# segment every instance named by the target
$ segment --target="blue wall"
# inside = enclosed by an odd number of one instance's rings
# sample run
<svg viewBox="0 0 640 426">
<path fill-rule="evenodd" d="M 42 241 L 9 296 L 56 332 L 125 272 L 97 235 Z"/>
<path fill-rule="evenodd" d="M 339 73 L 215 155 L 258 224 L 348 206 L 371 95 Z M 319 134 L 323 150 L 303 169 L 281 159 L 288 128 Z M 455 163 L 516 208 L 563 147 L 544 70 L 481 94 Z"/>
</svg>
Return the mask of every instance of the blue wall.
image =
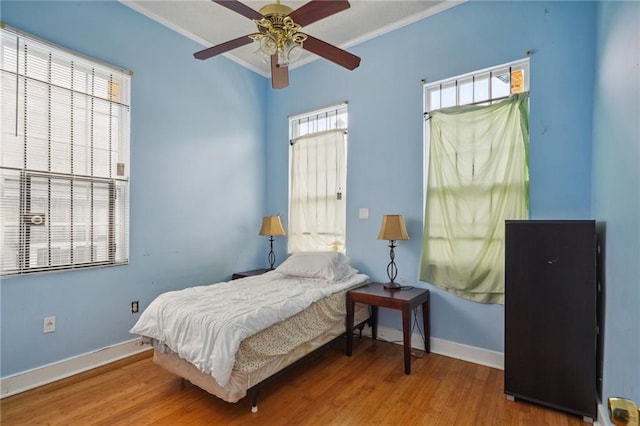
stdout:
<svg viewBox="0 0 640 426">
<path fill-rule="evenodd" d="M 135 338 L 127 332 L 139 315 L 130 314 L 130 302 L 138 299 L 143 310 L 156 295 L 166 290 L 229 279 L 233 271 L 252 269 L 266 262 L 263 239 L 257 235 L 264 209 L 265 141 L 266 124 L 263 110 L 268 86 L 265 79 L 222 57 L 205 62 L 193 60 L 192 53 L 203 47 L 116 2 L 39 2 L 2 0 L 2 20 L 7 24 L 84 54 L 132 70 L 130 252 L 130 264 L 126 266 L 3 279 L 1 285 L 1 377 L 6 376 Z M 56 333 L 42 334 L 42 323 L 45 316 L 57 316 Z"/>
<path fill-rule="evenodd" d="M 531 218 L 591 218 L 591 132 L 596 6 L 593 2 L 483 2 L 466 3 L 350 49 L 362 58 L 361 66 L 351 72 L 322 59 L 292 71 L 290 89 L 268 92 L 268 190 L 267 205 L 270 210 L 286 213 L 288 168 L 287 116 L 347 100 L 349 105 L 348 191 L 347 196 L 347 251 L 354 264 L 375 280 L 385 280 L 389 253 L 387 243 L 376 239 L 383 214 L 400 213 L 404 215 L 411 240 L 399 242 L 396 254 L 400 282 L 431 288 L 432 336 L 502 353 L 504 312 L 502 305 L 485 305 L 461 299 L 417 279 L 423 217 L 423 160 L 422 79 L 433 81 L 524 58 L 527 50 L 531 50 L 530 180 Z M 381 323 L 394 328 L 401 329 L 401 318 L 396 312 L 382 313 Z M 369 220 L 357 219 L 360 207 L 370 208 Z M 279 242 L 281 250 L 287 250 L 283 242 Z"/>
<path fill-rule="evenodd" d="M 593 215 L 605 223 L 605 295 L 606 305 L 603 395 L 605 399 L 612 396 L 620 396 L 633 399 L 640 404 L 640 143 L 640 2 L 602 2 L 599 6 L 595 96 L 593 126 Z"/>
</svg>

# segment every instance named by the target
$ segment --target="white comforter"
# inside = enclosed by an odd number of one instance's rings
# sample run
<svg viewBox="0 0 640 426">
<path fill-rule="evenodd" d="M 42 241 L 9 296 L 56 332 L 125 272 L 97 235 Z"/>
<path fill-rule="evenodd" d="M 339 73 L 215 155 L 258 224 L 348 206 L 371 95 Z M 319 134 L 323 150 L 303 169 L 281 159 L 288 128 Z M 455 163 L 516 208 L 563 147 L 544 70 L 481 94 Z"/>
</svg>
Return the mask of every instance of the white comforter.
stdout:
<svg viewBox="0 0 640 426">
<path fill-rule="evenodd" d="M 157 297 L 142 314 L 130 332 L 155 339 L 165 344 L 181 357 L 193 364 L 202 371 L 211 374 L 220 386 L 225 386 L 231 374 L 237 351 L 242 340 L 301 311 L 316 301 L 335 292 L 354 287 L 368 280 L 368 275 L 356 274 L 344 281 L 332 282 L 316 279 L 290 277 L 274 271 L 261 275 L 212 285 L 192 287 L 183 290 L 167 292 Z"/>
</svg>

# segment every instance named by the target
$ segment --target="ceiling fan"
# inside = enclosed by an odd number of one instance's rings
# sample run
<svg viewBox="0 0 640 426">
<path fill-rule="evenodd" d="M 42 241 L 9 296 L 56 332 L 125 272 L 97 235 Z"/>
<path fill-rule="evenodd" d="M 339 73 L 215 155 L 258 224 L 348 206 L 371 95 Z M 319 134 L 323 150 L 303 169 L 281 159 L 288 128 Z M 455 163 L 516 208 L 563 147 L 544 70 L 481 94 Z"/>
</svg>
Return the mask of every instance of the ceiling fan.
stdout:
<svg viewBox="0 0 640 426">
<path fill-rule="evenodd" d="M 193 57 L 203 60 L 256 41 L 259 45 L 258 53 L 264 55 L 271 65 L 272 88 L 279 89 L 289 86 L 288 65 L 301 54 L 303 49 L 329 60 L 350 70 L 357 68 L 360 63 L 360 58 L 348 52 L 302 32 L 302 27 L 349 8 L 351 4 L 346 0 L 312 0 L 295 10 L 287 6 L 280 4 L 280 0 L 276 3 L 267 5 L 261 8 L 259 12 L 236 0 L 213 0 L 214 2 L 250 19 L 256 23 L 258 32 L 237 38 L 195 53 Z"/>
</svg>

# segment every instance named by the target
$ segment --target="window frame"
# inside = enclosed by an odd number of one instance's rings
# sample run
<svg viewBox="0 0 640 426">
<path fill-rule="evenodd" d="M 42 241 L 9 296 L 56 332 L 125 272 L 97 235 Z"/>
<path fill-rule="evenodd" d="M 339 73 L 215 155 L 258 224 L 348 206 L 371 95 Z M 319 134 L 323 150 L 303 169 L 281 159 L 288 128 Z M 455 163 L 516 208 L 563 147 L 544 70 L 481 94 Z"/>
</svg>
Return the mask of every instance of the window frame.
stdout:
<svg viewBox="0 0 640 426">
<path fill-rule="evenodd" d="M 423 81 L 423 181 L 423 221 L 426 213 L 426 200 L 428 184 L 429 168 L 430 136 L 429 113 L 441 108 L 432 108 L 429 99 L 428 92 L 432 87 L 453 86 L 456 90 L 456 105 L 448 105 L 444 108 L 465 105 L 489 105 L 504 100 L 513 94 L 497 96 L 496 99 L 490 96 L 485 99 L 478 99 L 472 98 L 472 102 L 468 103 L 458 103 L 460 98 L 458 81 L 470 79 L 474 82 L 475 76 L 482 75 L 489 75 L 489 82 L 493 78 L 499 78 L 498 76 L 508 72 L 510 76 L 513 71 L 522 69 L 524 73 L 522 84 L 522 90 L 514 93 L 526 92 L 530 90 L 530 62 L 529 57 L 525 58 L 463 74 L 456 76 L 439 80 L 432 82 Z M 489 83 L 489 95 L 491 95 L 492 85 Z"/>
<path fill-rule="evenodd" d="M 0 259 L 0 277 L 8 277 L 54 271 L 128 264 L 129 244 L 129 177 L 131 72 L 70 50 L 17 29 L 4 25 L 0 29 L 2 55 L 0 91 L 12 94 L 12 99 L 3 100 L 2 122 L 15 121 L 15 128 L 4 129 L 1 135 L 4 147 L 0 152 L 0 198 L 4 205 L 0 210 L 3 255 Z M 48 93 L 48 99 L 44 99 L 43 93 Z M 14 89 L 16 94 L 5 91 Z"/>
<path fill-rule="evenodd" d="M 288 117 L 289 130 L 289 166 L 288 171 L 289 175 L 288 184 L 288 252 L 292 253 L 292 241 L 296 238 L 297 232 L 292 226 L 292 222 L 293 186 L 292 182 L 293 174 L 293 146 L 297 138 L 319 134 L 326 131 L 335 130 L 344 130 L 344 167 L 341 172 L 344 176 L 344 188 L 341 189 L 339 197 L 344 203 L 344 215 L 345 229 L 343 234 L 338 232 L 328 232 L 327 234 L 338 235 L 342 238 L 343 242 L 342 248 L 337 251 L 346 252 L 346 206 L 347 192 L 346 188 L 348 164 L 347 154 L 348 150 L 348 102 L 342 102 L 342 103 L 311 111 L 304 113 L 293 115 Z M 316 250 L 326 250 L 326 248 L 317 246 Z M 326 200 L 328 197 L 322 197 Z"/>
<path fill-rule="evenodd" d="M 424 120 L 423 177 L 423 247 L 420 262 L 419 279 L 432 283 L 460 297 L 484 303 L 503 303 L 504 291 L 491 285 L 500 282 L 500 268 L 496 264 L 497 254 L 503 252 L 504 237 L 501 231 L 503 211 L 495 211 L 493 197 L 499 193 L 498 189 L 518 190 L 526 198 L 517 200 L 511 207 L 518 217 L 521 213 L 528 218 L 528 138 L 522 147 L 524 166 L 520 175 L 494 179 L 479 187 L 475 185 L 476 171 L 481 171 L 477 178 L 482 179 L 483 171 L 476 166 L 484 167 L 484 160 L 506 157 L 494 157 L 493 144 L 489 148 L 476 145 L 451 145 L 460 131 L 467 131 L 464 136 L 475 142 L 483 139 L 486 129 L 475 131 L 482 126 L 479 121 L 473 129 L 464 129 L 464 121 L 452 124 L 452 117 L 476 114 L 484 108 L 493 111 L 497 108 L 517 106 L 519 114 L 529 109 L 518 102 L 529 102 L 529 60 L 528 58 L 432 83 L 423 83 Z M 460 97 L 458 79 L 475 82 L 474 74 L 488 75 L 488 81 L 492 80 L 494 72 L 503 76 L 506 70 L 509 80 L 500 82 L 509 88 L 509 94 L 500 93 L 496 97 L 490 88 L 481 99 L 465 97 L 465 102 L 459 103 Z M 444 183 L 440 188 L 429 188 L 430 164 L 439 159 L 430 155 L 444 155 L 448 161 L 441 164 L 447 170 L 462 170 L 450 184 Z M 439 123 L 446 116 L 450 125 L 446 133 L 452 140 L 443 151 L 443 147 L 431 153 L 431 112 L 436 120 L 436 111 L 441 111 L 437 115 Z M 470 194 L 465 189 L 482 188 L 482 192 L 474 191 L 470 203 L 474 205 L 472 210 L 451 206 L 450 199 L 466 201 Z M 519 133 L 527 139 L 529 135 L 528 127 L 519 122 Z M 441 92 L 443 87 L 449 90 L 449 101 L 444 104 Z M 518 73 L 516 82 L 512 85 L 511 79 L 514 71 Z M 482 120 L 482 124 L 492 123 L 492 129 L 496 124 L 492 121 Z M 432 104 L 434 93 L 441 97 Z M 437 253 L 437 257 L 432 257 L 431 252 Z M 461 182 L 467 186 L 455 186 Z M 455 233 L 444 231 L 454 229 Z M 507 142 L 511 139 L 498 139 Z"/>
<path fill-rule="evenodd" d="M 427 118 L 430 111 L 456 106 L 469 105 L 487 105 L 495 103 L 505 99 L 514 94 L 529 91 L 530 77 L 530 62 L 528 57 L 503 64 L 432 82 L 423 82 L 423 103 L 425 118 Z M 470 80 L 472 87 L 472 97 L 470 102 L 460 102 L 462 95 L 461 90 Z M 455 90 L 454 103 L 447 102 L 446 106 L 442 106 L 442 90 Z M 480 97 L 476 98 L 476 92 L 475 88 L 479 86 L 481 81 L 485 80 L 487 76 L 487 88 L 488 92 L 486 97 Z M 515 84 L 512 77 L 516 72 L 522 70 L 521 90 L 514 91 L 513 84 Z M 431 99 L 428 95 L 430 91 L 439 92 L 439 102 L 437 107 L 432 106 Z M 509 85 L 510 92 L 505 94 L 504 87 L 501 89 L 496 89 L 496 83 L 500 81 Z M 507 72 L 508 84 L 504 79 Z M 460 81 L 467 82 L 461 84 Z"/>
</svg>

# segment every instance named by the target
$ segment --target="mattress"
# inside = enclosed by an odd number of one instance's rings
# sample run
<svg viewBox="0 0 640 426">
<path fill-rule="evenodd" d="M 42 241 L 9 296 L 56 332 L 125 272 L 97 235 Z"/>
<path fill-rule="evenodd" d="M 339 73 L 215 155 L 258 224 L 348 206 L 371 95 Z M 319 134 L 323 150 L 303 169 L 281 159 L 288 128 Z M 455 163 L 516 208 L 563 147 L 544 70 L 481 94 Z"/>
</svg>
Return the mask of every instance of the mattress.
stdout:
<svg viewBox="0 0 640 426">
<path fill-rule="evenodd" d="M 164 344 L 200 370 L 211 373 L 221 386 L 225 385 L 232 371 L 236 353 L 243 340 L 304 310 L 323 298 L 360 286 L 368 281 L 368 275 L 353 273 L 344 279 L 336 280 L 285 275 L 276 270 L 257 276 L 253 276 L 233 281 L 209 285 L 190 287 L 180 290 L 165 292 L 156 297 L 144 311 L 130 332 L 154 339 Z"/>
<path fill-rule="evenodd" d="M 220 386 L 210 373 L 200 371 L 197 367 L 181 358 L 166 346 L 150 338 L 150 342 L 154 347 L 154 361 L 167 370 L 188 380 L 195 385 L 228 402 L 236 402 L 246 396 L 247 390 L 344 333 L 346 329 L 346 295 L 347 289 L 321 299 L 302 311 L 286 320 L 275 324 L 243 340 L 236 354 L 234 365 L 229 379 L 224 386 Z M 356 304 L 355 317 L 356 324 L 364 321 L 369 317 L 368 306 Z"/>
</svg>

